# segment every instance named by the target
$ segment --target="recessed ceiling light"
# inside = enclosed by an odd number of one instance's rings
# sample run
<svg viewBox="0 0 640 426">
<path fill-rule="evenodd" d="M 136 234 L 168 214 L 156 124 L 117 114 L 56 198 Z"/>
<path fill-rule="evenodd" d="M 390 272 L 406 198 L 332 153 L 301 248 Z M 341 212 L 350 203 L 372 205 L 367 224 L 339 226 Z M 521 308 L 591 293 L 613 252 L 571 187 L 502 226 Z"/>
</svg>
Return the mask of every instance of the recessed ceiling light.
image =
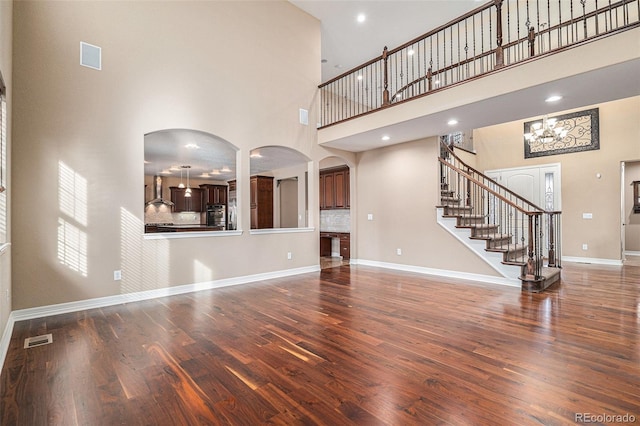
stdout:
<svg viewBox="0 0 640 426">
<path fill-rule="evenodd" d="M 261 154 L 259 152 L 255 152 L 250 154 L 250 158 L 262 158 Z"/>
<path fill-rule="evenodd" d="M 357 78 L 357 80 L 361 81 L 363 78 L 363 76 L 362 75 L 358 75 Z"/>
<path fill-rule="evenodd" d="M 390 136 L 386 135 L 385 135 L 380 138 L 384 141 L 386 141 L 390 140 Z"/>
<path fill-rule="evenodd" d="M 203 172 L 200 176 L 200 177 L 207 178 L 209 177 L 209 174 L 205 172 Z"/>
<path fill-rule="evenodd" d="M 220 170 L 225 173 L 231 172 L 231 170 L 228 166 L 225 166 Z"/>
<path fill-rule="evenodd" d="M 410 56 L 414 55 L 414 53 L 415 53 L 413 49 L 410 49 L 407 54 Z"/>
<path fill-rule="evenodd" d="M 454 125 L 458 124 L 458 121 L 455 119 L 451 119 L 446 123 L 449 125 Z"/>
<path fill-rule="evenodd" d="M 361 13 L 362 14 L 358 14 L 356 20 L 357 18 L 357 22 L 361 23 L 365 22 L 366 18 L 366 16 L 365 15 Z"/>
<path fill-rule="evenodd" d="M 544 102 L 554 102 L 558 101 L 562 99 L 562 96 L 558 95 L 553 95 L 544 100 L 546 101 Z"/>
<path fill-rule="evenodd" d="M 194 143 L 190 143 L 186 145 L 185 144 L 185 148 L 192 149 L 197 149 L 201 148 L 196 144 Z"/>
</svg>

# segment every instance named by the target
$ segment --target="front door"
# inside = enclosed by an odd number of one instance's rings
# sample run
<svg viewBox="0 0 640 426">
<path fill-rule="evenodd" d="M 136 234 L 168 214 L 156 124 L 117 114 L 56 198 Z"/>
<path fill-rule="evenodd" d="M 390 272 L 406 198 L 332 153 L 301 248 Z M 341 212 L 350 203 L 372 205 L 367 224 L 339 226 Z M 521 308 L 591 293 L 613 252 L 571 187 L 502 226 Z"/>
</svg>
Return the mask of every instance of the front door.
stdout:
<svg viewBox="0 0 640 426">
<path fill-rule="evenodd" d="M 518 168 L 502 169 L 486 171 L 486 175 L 538 207 L 546 211 L 561 211 L 561 168 L 559 163 L 553 164 Z M 543 233 L 543 247 L 549 248 L 549 244 L 547 232 Z"/>
</svg>

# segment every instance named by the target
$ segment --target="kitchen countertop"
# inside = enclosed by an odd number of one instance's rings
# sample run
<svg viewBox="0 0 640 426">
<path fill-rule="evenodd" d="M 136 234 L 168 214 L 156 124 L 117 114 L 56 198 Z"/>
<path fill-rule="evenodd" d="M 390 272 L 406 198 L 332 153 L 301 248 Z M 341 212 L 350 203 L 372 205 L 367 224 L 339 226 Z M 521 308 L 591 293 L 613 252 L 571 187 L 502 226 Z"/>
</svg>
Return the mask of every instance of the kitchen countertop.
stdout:
<svg viewBox="0 0 640 426">
<path fill-rule="evenodd" d="M 320 237 L 323 238 L 327 238 L 334 237 L 336 238 L 342 236 L 349 235 L 350 233 L 351 232 L 333 231 L 320 231 Z"/>
<path fill-rule="evenodd" d="M 176 224 L 172 225 L 161 225 L 157 227 L 158 232 L 178 232 L 201 231 L 220 231 L 224 230 L 224 227 L 218 226 L 210 226 L 202 224 Z"/>
</svg>

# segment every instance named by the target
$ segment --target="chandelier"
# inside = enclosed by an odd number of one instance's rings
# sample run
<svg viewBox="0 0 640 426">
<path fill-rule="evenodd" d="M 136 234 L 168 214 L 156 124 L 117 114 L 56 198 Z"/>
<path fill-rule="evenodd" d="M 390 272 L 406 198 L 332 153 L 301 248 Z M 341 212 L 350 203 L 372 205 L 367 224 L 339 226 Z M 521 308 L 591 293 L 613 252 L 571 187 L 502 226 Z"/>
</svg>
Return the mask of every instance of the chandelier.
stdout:
<svg viewBox="0 0 640 426">
<path fill-rule="evenodd" d="M 543 118 L 542 122 L 532 123 L 530 127 L 530 133 L 525 133 L 524 136 L 530 145 L 545 144 L 562 141 L 566 136 L 568 132 L 563 126 L 557 126 L 557 118 L 549 118 L 545 115 Z"/>
</svg>

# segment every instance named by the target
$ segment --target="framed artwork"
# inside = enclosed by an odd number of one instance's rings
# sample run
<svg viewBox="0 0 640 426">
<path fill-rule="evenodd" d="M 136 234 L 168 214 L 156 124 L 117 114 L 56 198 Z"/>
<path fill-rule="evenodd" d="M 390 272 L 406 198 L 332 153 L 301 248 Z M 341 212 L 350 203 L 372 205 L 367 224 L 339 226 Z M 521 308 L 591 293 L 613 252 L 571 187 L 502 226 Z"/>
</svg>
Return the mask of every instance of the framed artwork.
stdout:
<svg viewBox="0 0 640 426">
<path fill-rule="evenodd" d="M 545 118 L 544 123 L 555 121 L 554 129 L 556 132 L 555 138 L 539 138 L 536 140 L 528 140 L 525 136 L 524 143 L 524 157 L 529 158 L 579 152 L 599 149 L 599 112 L 598 108 L 592 109 Z M 524 123 L 524 134 L 533 133 L 537 123 L 542 124 L 543 119 Z M 563 131 L 558 135 L 558 129 Z"/>
</svg>

